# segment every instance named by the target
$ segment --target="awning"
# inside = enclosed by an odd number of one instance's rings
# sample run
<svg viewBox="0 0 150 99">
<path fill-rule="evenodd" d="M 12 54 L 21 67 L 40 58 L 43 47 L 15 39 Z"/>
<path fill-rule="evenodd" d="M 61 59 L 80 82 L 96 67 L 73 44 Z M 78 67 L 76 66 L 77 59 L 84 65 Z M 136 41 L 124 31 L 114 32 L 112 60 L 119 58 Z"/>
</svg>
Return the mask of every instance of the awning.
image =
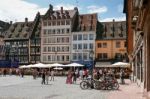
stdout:
<svg viewBox="0 0 150 99">
<path fill-rule="evenodd" d="M 96 67 L 113 67 L 110 62 L 96 62 L 95 68 Z"/>
</svg>

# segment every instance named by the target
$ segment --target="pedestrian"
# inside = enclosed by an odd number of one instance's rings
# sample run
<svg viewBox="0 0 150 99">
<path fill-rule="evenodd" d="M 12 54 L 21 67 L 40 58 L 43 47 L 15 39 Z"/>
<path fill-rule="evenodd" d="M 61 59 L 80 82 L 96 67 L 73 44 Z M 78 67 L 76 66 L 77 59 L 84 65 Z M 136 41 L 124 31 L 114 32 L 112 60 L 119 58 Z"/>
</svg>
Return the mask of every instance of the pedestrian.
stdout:
<svg viewBox="0 0 150 99">
<path fill-rule="evenodd" d="M 24 70 L 22 68 L 21 72 L 21 76 L 23 79 L 24 75 Z"/>
<path fill-rule="evenodd" d="M 55 81 L 54 80 L 54 79 L 55 73 L 54 75 L 54 70 L 51 70 L 51 80 Z"/>
<path fill-rule="evenodd" d="M 76 83 L 77 78 L 77 74 L 74 72 L 72 73 L 73 79 L 73 83 Z"/>
<path fill-rule="evenodd" d="M 67 84 L 72 84 L 72 74 L 70 69 L 68 72 L 68 73 L 66 81 Z"/>
<path fill-rule="evenodd" d="M 45 75 L 46 84 L 48 84 L 49 78 L 49 71 L 47 71 L 46 70 Z"/>
<path fill-rule="evenodd" d="M 42 80 L 41 84 L 45 84 L 45 70 L 43 70 L 42 73 Z"/>
<path fill-rule="evenodd" d="M 83 71 L 82 68 L 79 72 L 80 79 L 83 80 Z"/>
<path fill-rule="evenodd" d="M 9 69 L 9 74 L 11 77 L 12 73 L 12 69 Z"/>
<path fill-rule="evenodd" d="M 124 78 L 125 74 L 124 70 L 122 68 L 120 71 L 120 76 L 121 84 L 125 84 Z"/>
<path fill-rule="evenodd" d="M 3 71 L 3 76 L 7 76 L 6 75 L 7 72 L 5 68 Z"/>
</svg>

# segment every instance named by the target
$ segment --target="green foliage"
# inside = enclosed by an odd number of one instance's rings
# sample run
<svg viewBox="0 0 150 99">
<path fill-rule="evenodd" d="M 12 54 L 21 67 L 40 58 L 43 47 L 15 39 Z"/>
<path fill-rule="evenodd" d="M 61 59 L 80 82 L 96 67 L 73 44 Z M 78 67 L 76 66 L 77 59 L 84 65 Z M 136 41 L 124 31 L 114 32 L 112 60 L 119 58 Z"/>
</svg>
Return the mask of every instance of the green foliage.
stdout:
<svg viewBox="0 0 150 99">
<path fill-rule="evenodd" d="M 97 21 L 96 36 L 96 40 L 102 39 L 103 35 L 102 35 L 104 32 L 104 27 L 102 23 Z"/>
</svg>

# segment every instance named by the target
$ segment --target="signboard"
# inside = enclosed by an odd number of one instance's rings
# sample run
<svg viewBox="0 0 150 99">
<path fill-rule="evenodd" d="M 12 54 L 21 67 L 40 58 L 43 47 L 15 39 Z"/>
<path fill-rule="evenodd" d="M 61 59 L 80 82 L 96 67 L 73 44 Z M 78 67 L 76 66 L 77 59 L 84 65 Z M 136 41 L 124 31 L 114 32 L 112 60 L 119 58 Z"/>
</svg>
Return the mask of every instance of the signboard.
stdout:
<svg viewBox="0 0 150 99">
<path fill-rule="evenodd" d="M 0 60 L 0 68 L 17 68 L 19 65 L 19 61 L 15 60 L 16 61 L 6 60 Z"/>
</svg>

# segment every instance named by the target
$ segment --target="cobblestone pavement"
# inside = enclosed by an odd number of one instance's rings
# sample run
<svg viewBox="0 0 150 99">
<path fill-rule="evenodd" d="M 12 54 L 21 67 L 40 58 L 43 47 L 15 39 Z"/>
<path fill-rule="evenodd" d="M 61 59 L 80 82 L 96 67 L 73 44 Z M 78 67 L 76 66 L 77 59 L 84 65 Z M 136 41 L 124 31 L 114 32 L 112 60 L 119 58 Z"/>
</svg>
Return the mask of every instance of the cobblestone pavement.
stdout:
<svg viewBox="0 0 150 99">
<path fill-rule="evenodd" d="M 77 82 L 77 84 L 65 84 L 66 77 L 56 77 L 54 82 L 52 81 L 50 81 L 48 85 L 41 85 L 41 78 L 39 78 L 35 80 L 30 76 L 26 76 L 23 78 L 22 78 L 18 76 L 8 76 L 4 77 L 0 77 L 0 99 L 144 99 L 142 96 L 142 94 L 136 84 L 132 83 L 130 83 L 128 79 L 126 82 L 128 82 L 124 85 L 120 85 L 120 86 L 119 90 L 110 91 L 104 90 L 93 90 L 95 89 L 81 90 L 81 88 L 79 86 L 80 81 Z"/>
<path fill-rule="evenodd" d="M 48 85 L 41 85 L 41 78 L 39 78 L 35 80 L 31 79 L 33 78 L 29 76 L 26 76 L 23 78 L 15 76 L 8 76 L 6 77 L 0 77 L 0 99 L 106 99 L 106 95 L 109 93 L 98 90 L 91 89 L 87 90 L 81 90 L 81 88 L 79 86 L 79 82 L 78 80 L 77 84 L 65 84 L 66 77 L 56 77 L 55 81 L 50 81 Z"/>
</svg>

